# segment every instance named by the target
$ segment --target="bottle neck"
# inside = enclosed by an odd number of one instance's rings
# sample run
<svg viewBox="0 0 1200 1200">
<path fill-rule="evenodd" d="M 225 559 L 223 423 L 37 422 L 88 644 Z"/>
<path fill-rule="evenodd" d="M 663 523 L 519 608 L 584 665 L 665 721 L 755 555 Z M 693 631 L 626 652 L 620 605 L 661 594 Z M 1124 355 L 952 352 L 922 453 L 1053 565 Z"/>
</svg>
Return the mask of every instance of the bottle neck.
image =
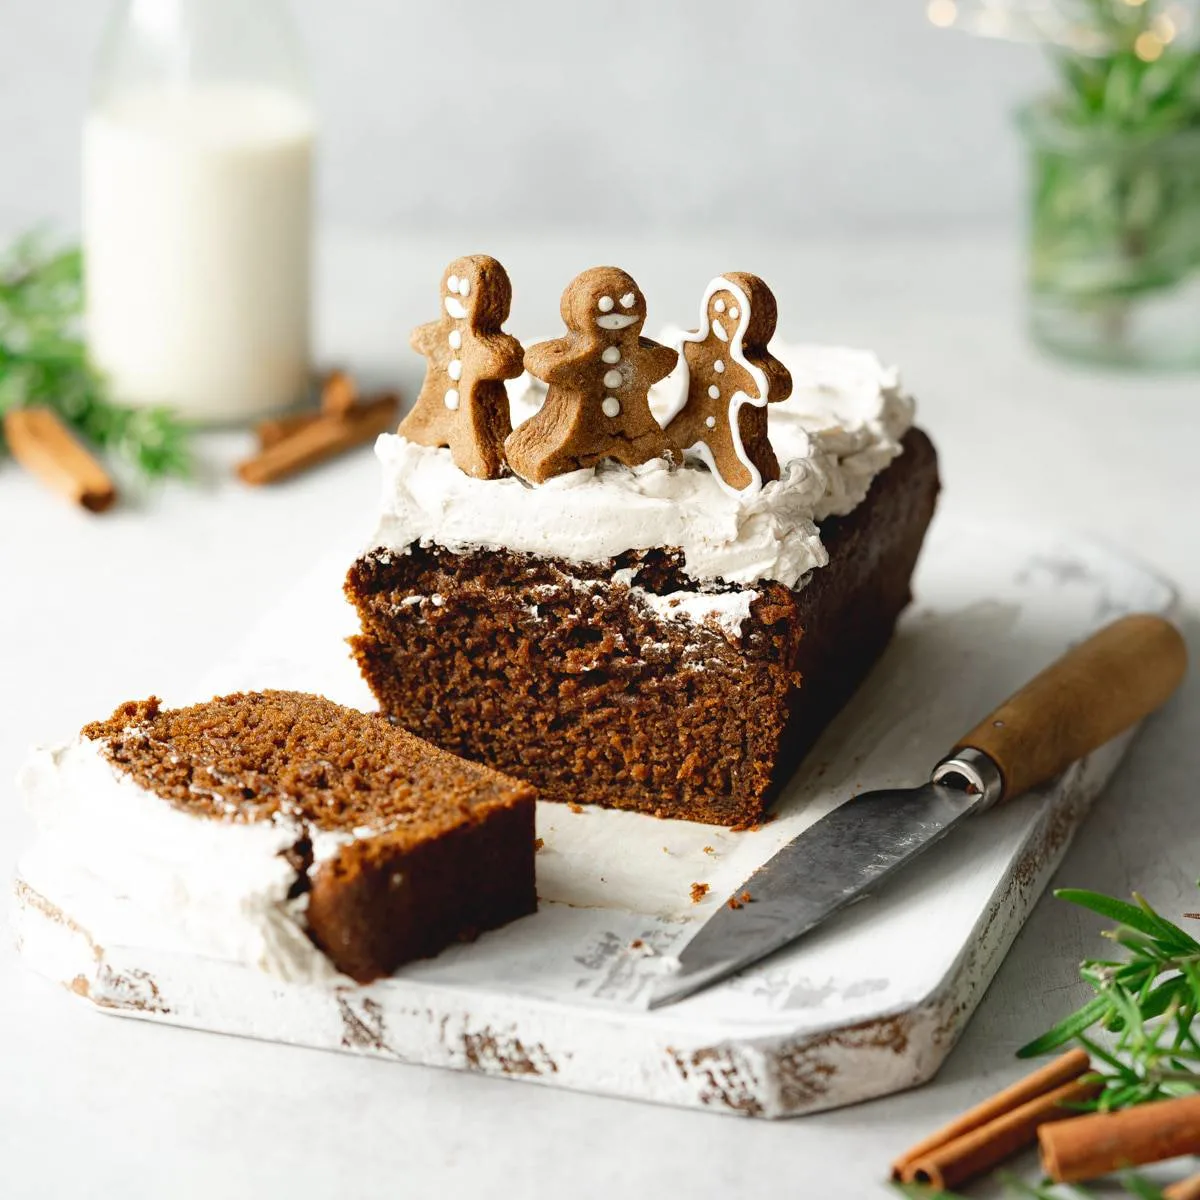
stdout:
<svg viewBox="0 0 1200 1200">
<path fill-rule="evenodd" d="M 92 97 L 93 106 L 102 106 L 118 94 L 229 85 L 262 87 L 285 93 L 309 107 L 312 94 L 301 41 L 285 0 L 120 0 L 110 20 L 97 62 Z"/>
</svg>

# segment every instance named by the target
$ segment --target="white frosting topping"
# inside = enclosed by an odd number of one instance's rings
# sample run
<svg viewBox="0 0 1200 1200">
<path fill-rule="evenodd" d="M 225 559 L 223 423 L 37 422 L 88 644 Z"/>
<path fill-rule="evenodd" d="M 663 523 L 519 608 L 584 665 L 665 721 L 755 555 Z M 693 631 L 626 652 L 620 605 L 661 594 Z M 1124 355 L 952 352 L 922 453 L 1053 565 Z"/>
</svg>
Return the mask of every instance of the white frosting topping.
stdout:
<svg viewBox="0 0 1200 1200">
<path fill-rule="evenodd" d="M 454 466 L 449 451 L 416 445 L 397 435 L 382 435 L 375 446 L 384 473 L 382 509 L 372 548 L 404 553 L 414 542 L 458 551 L 479 548 L 506 549 L 579 562 L 604 561 L 627 551 L 671 546 L 683 554 L 685 574 L 700 582 L 718 580 L 746 584 L 772 579 L 792 588 L 829 560 L 815 522 L 849 512 L 863 500 L 873 479 L 900 453 L 900 440 L 913 421 L 913 400 L 903 391 L 897 372 L 866 351 L 776 343 L 771 349 L 793 373 L 792 397 L 768 407 L 770 434 L 782 475 L 753 494 L 729 493 L 702 465 L 673 469 L 660 459 L 631 470 L 615 462 L 561 476 L 534 488 L 511 476 L 492 481 L 470 478 Z M 534 412 L 544 396 L 544 385 L 526 375 L 509 385 L 514 426 Z M 678 403 L 682 372 L 678 369 L 651 391 L 651 406 L 660 422 Z M 673 610 L 696 611 L 719 597 L 698 590 L 697 606 L 673 603 Z M 661 338 L 678 344 L 682 330 Z"/>
<path fill-rule="evenodd" d="M 661 595 L 649 591 L 635 584 L 637 569 L 625 568 L 614 572 L 612 581 L 628 585 L 634 600 L 662 620 L 688 621 L 696 624 L 715 623 L 730 637 L 737 638 L 741 636 L 742 623 L 750 616 L 750 607 L 759 594 L 750 588 L 724 593 L 709 593 L 697 591 L 677 591 Z"/>
<path fill-rule="evenodd" d="M 298 872 L 282 855 L 305 835 L 301 823 L 285 817 L 245 823 L 193 815 L 146 790 L 104 758 L 102 744 L 80 736 L 65 745 L 35 748 L 17 780 L 40 834 L 39 844 L 53 860 L 70 864 L 106 881 L 116 896 L 153 915 L 158 925 L 194 953 L 250 964 L 289 980 L 312 981 L 342 978 L 324 955 L 310 940 L 304 930 L 305 896 L 287 898 Z M 354 836 L 351 832 L 314 836 L 314 861 L 321 861 Z"/>
</svg>

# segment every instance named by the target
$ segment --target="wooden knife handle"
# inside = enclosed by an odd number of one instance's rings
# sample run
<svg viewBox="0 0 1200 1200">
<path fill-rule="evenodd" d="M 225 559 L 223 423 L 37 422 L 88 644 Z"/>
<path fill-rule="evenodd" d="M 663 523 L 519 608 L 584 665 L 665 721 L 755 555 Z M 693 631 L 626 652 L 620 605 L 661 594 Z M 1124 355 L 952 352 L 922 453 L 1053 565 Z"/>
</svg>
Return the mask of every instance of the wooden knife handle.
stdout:
<svg viewBox="0 0 1200 1200">
<path fill-rule="evenodd" d="M 1110 624 L 1062 656 L 999 707 L 956 744 L 955 753 L 971 747 L 993 759 L 1003 779 L 1002 799 L 1013 798 L 1048 780 L 1161 706 L 1179 686 L 1187 668 L 1187 649 L 1183 638 L 1172 622 L 1151 614 L 1131 614 Z"/>
</svg>

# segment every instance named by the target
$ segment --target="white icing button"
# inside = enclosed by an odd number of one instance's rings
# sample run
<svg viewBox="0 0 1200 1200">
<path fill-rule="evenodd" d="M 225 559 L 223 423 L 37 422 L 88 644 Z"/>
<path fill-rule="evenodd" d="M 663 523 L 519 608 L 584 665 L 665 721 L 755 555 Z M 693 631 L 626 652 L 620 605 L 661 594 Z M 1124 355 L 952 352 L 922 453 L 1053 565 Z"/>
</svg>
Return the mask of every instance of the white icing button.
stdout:
<svg viewBox="0 0 1200 1200">
<path fill-rule="evenodd" d="M 724 372 L 725 366 L 723 360 L 718 359 L 713 362 L 713 370 L 719 374 Z"/>
<path fill-rule="evenodd" d="M 606 313 L 611 311 L 614 307 L 614 301 L 611 296 L 601 296 L 598 302 L 598 309 L 602 312 Z"/>
<path fill-rule="evenodd" d="M 610 418 L 615 418 L 620 414 L 621 410 L 620 404 L 616 397 L 610 396 L 606 396 L 602 404 L 602 410 L 605 415 Z"/>
<path fill-rule="evenodd" d="M 456 329 L 450 332 L 448 338 L 449 345 L 452 349 L 457 350 L 461 348 L 462 342 L 462 335 L 460 331 Z"/>
<path fill-rule="evenodd" d="M 620 349 L 615 346 L 605 347 L 602 353 L 602 361 L 607 364 L 617 364 L 621 359 Z"/>
<path fill-rule="evenodd" d="M 736 320 L 739 316 L 739 310 L 736 306 L 730 308 L 729 312 L 730 318 Z M 465 295 L 465 291 L 462 293 Z"/>
<path fill-rule="evenodd" d="M 710 416 L 705 420 L 706 427 L 711 429 L 716 427 L 716 421 L 715 417 Z"/>
<path fill-rule="evenodd" d="M 448 364 L 447 373 L 452 380 L 457 381 L 461 379 L 463 367 L 461 360 L 455 359 Z"/>
<path fill-rule="evenodd" d="M 611 389 L 615 389 L 621 387 L 624 381 L 621 373 L 616 370 L 611 370 L 606 372 L 603 378 L 604 387 Z"/>
<path fill-rule="evenodd" d="M 458 409 L 460 397 L 458 390 L 452 388 L 446 391 L 444 398 L 444 403 L 446 408 L 453 411 Z"/>
<path fill-rule="evenodd" d="M 725 300 L 718 298 L 713 305 L 716 312 L 724 312 L 726 307 Z"/>
<path fill-rule="evenodd" d="M 458 290 L 458 277 L 455 275 L 450 275 L 447 281 L 447 288 L 452 293 L 456 293 Z"/>
<path fill-rule="evenodd" d="M 620 304 L 626 308 L 631 308 L 635 304 L 636 298 L 635 293 L 631 292 L 621 297 Z"/>
<path fill-rule="evenodd" d="M 468 297 L 470 290 L 470 282 L 468 278 L 465 277 L 460 280 L 458 290 L 461 297 Z"/>
<path fill-rule="evenodd" d="M 708 388 L 708 395 L 714 400 L 720 398 L 720 390 L 718 386 L 714 384 Z"/>
</svg>

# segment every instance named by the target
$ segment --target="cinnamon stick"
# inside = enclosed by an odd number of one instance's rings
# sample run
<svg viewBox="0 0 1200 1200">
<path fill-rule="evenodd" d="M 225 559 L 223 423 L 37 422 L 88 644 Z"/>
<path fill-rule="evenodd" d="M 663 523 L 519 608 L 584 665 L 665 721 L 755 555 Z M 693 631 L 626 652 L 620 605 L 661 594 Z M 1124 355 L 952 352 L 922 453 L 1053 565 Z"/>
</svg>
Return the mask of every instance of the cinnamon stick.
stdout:
<svg viewBox="0 0 1200 1200">
<path fill-rule="evenodd" d="M 102 466 L 82 445 L 53 411 L 42 407 L 12 409 L 4 418 L 4 434 L 14 459 L 23 467 L 62 496 L 93 513 L 103 512 L 113 504 L 117 495 L 113 482 Z"/>
<path fill-rule="evenodd" d="M 341 370 L 334 370 L 327 375 L 322 385 L 321 407 L 324 412 L 335 415 L 346 415 L 358 405 L 358 391 L 356 383 L 351 375 Z"/>
<path fill-rule="evenodd" d="M 958 1186 L 985 1173 L 1036 1141 L 1039 1130 L 1050 1122 L 1061 1122 L 1076 1115 L 1073 1107 L 1098 1095 L 1103 1085 L 1097 1080 L 1079 1078 L 1034 1098 L 985 1124 L 933 1150 L 913 1162 L 905 1171 L 905 1181 L 927 1184 L 941 1190 Z"/>
<path fill-rule="evenodd" d="M 320 463 L 374 438 L 395 424 L 398 399 L 395 395 L 387 395 L 360 405 L 344 415 L 324 413 L 298 430 L 240 464 L 237 469 L 240 478 L 249 485 L 260 485 L 275 482 L 306 468 Z"/>
<path fill-rule="evenodd" d="M 1088 1054 L 1079 1048 L 1063 1055 L 972 1108 L 911 1148 L 892 1164 L 892 1180 L 912 1182 L 906 1172 L 910 1165 L 948 1143 L 964 1136 L 1028 1102 L 1085 1074 L 1091 1068 Z"/>
<path fill-rule="evenodd" d="M 1116 1170 L 1200 1152 L 1200 1095 L 1149 1103 L 1113 1113 L 1092 1113 L 1039 1130 L 1043 1170 L 1056 1182 L 1077 1182 L 1089 1180 Z"/>
<path fill-rule="evenodd" d="M 265 450 L 298 432 L 320 418 L 322 412 L 309 410 L 290 414 L 262 421 L 254 428 L 258 438 L 260 449 Z"/>
<path fill-rule="evenodd" d="M 1163 1191 L 1164 1200 L 1200 1200 L 1200 1174 L 1196 1174 L 1166 1187 Z"/>
<path fill-rule="evenodd" d="M 322 383 L 320 410 L 303 411 L 265 420 L 255 427 L 261 449 L 266 450 L 310 425 L 323 414 L 346 415 L 359 406 L 359 395 L 356 382 L 350 374 L 339 369 L 328 373 Z"/>
</svg>

